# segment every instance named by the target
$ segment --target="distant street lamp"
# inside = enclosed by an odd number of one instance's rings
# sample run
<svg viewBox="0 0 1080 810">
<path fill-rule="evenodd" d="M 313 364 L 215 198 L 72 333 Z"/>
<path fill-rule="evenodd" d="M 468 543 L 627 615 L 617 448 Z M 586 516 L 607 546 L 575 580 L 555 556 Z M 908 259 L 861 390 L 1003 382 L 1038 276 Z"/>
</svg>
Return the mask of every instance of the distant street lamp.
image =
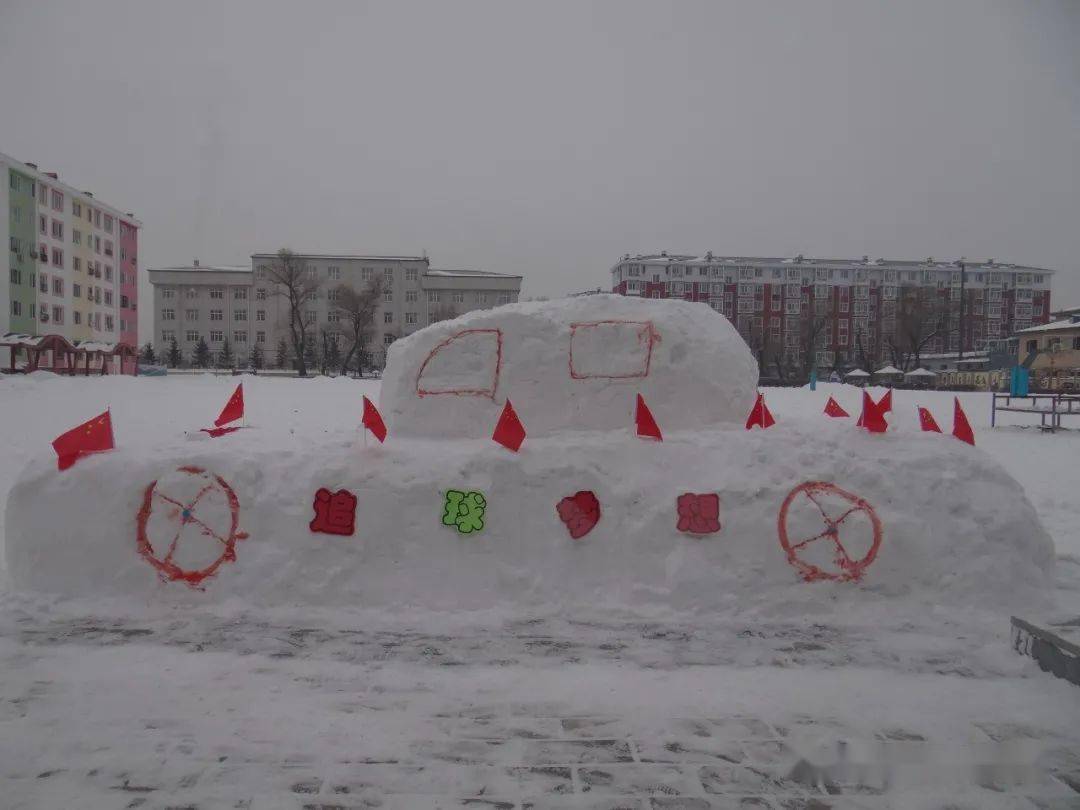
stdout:
<svg viewBox="0 0 1080 810">
<path fill-rule="evenodd" d="M 958 363 L 963 359 L 965 330 L 965 312 L 964 305 L 966 272 L 965 257 L 962 256 L 957 263 L 960 269 L 960 300 L 959 323 L 959 342 Z"/>
</svg>

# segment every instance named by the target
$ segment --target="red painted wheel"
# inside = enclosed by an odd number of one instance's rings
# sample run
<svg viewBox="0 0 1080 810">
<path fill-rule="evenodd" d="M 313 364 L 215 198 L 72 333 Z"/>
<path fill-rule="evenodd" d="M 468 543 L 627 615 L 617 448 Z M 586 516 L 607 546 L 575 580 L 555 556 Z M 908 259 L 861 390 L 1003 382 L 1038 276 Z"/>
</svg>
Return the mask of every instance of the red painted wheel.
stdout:
<svg viewBox="0 0 1080 810">
<path fill-rule="evenodd" d="M 779 538 L 788 560 L 807 581 L 827 580 L 842 581 L 859 580 L 866 569 L 875 559 L 882 541 L 882 525 L 877 513 L 867 501 L 828 482 L 810 481 L 795 487 L 786 497 L 781 507 L 778 518 Z M 807 503 L 819 513 L 822 531 L 794 542 L 789 537 L 790 513 L 793 507 L 805 509 Z M 869 525 L 869 543 L 864 536 L 862 553 L 851 553 L 857 540 L 857 522 L 862 516 Z M 831 545 L 831 560 L 827 559 L 829 554 L 814 544 L 824 540 L 826 545 Z M 845 531 L 851 536 L 846 547 L 842 537 Z M 805 559 L 816 553 L 815 560 Z"/>
<path fill-rule="evenodd" d="M 192 586 L 197 586 L 205 579 L 214 575 L 223 563 L 236 561 L 235 544 L 248 536 L 239 530 L 239 503 L 235 492 L 221 477 L 197 467 L 182 467 L 147 486 L 137 517 L 137 550 L 158 572 L 163 579 L 183 581 Z"/>
</svg>

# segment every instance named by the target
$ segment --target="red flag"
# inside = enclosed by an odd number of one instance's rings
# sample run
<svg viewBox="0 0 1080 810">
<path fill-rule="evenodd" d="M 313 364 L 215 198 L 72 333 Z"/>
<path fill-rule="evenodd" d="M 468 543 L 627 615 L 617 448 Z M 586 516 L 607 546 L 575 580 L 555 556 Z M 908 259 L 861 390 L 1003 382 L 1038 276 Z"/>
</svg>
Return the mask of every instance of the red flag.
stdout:
<svg viewBox="0 0 1080 810">
<path fill-rule="evenodd" d="M 526 432 L 508 398 L 492 435 L 493 440 L 514 452 L 518 451 L 526 436 Z"/>
<path fill-rule="evenodd" d="M 367 429 L 382 443 L 387 435 L 387 430 L 380 413 L 372 402 L 365 396 L 363 396 L 363 409 L 362 424 Z"/>
<path fill-rule="evenodd" d="M 638 437 L 652 438 L 662 442 L 662 434 L 651 412 L 647 406 L 642 396 L 638 393 L 636 403 L 636 410 L 635 419 Z"/>
<path fill-rule="evenodd" d="M 745 427 L 749 430 L 756 426 L 760 426 L 763 430 L 775 424 L 775 420 L 768 408 L 765 402 L 763 394 L 759 392 L 755 403 L 747 419 Z"/>
<path fill-rule="evenodd" d="M 81 456 L 96 452 L 106 451 L 114 448 L 114 440 L 110 412 L 108 411 L 62 434 L 53 441 L 52 445 L 58 457 L 58 470 L 65 470 L 72 466 Z"/>
<path fill-rule="evenodd" d="M 958 397 L 954 397 L 954 425 L 952 435 L 957 438 L 974 446 L 975 444 L 974 433 L 960 404 Z"/>
<path fill-rule="evenodd" d="M 237 387 L 215 422 L 215 427 L 220 427 L 223 425 L 236 420 L 242 418 L 244 414 L 244 403 L 242 382 Z"/>
<path fill-rule="evenodd" d="M 206 432 L 211 437 L 219 437 L 240 430 L 241 426 L 234 426 L 230 427 L 223 427 L 208 429 L 200 429 L 201 432 Z"/>
<path fill-rule="evenodd" d="M 880 414 L 884 415 L 885 413 L 892 412 L 893 408 L 892 397 L 892 389 L 889 389 L 877 404 L 877 407 Z"/>
<path fill-rule="evenodd" d="M 936 421 L 930 411 L 923 407 L 919 406 L 918 411 L 921 429 L 925 432 L 935 432 L 940 433 L 942 432 Z"/>
<path fill-rule="evenodd" d="M 884 433 L 887 429 L 887 424 L 882 413 L 873 401 L 869 394 L 864 390 L 863 394 L 862 411 L 858 424 L 858 426 L 866 428 L 868 431 L 876 433 Z"/>
<path fill-rule="evenodd" d="M 832 396 L 830 396 L 825 407 L 824 413 L 831 417 L 849 417 L 849 415 L 835 400 Z"/>
</svg>

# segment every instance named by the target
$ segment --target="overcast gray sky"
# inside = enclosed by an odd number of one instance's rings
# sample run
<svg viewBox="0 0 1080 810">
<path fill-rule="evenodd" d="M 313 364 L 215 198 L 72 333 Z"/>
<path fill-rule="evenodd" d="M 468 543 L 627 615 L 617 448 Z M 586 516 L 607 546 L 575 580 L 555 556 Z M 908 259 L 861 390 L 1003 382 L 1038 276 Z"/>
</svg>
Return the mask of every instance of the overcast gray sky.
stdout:
<svg viewBox="0 0 1080 810">
<path fill-rule="evenodd" d="M 524 295 L 552 295 L 609 284 L 608 268 L 623 253 L 661 250 L 759 255 L 992 257 L 1055 268 L 1055 304 L 1080 303 L 1080 2 L 938 2 L 507 2 L 68 2 L 0 0 L 0 148 L 141 217 L 141 266 L 203 261 L 244 264 L 251 253 L 286 246 L 309 251 L 428 253 L 435 264 L 524 274 Z"/>
</svg>

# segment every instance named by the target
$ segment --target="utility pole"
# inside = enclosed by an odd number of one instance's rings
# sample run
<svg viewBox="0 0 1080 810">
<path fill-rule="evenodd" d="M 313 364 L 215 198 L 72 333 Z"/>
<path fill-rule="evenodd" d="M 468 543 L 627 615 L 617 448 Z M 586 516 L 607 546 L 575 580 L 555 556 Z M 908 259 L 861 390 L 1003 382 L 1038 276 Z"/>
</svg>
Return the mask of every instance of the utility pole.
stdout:
<svg viewBox="0 0 1080 810">
<path fill-rule="evenodd" d="M 958 362 L 963 359 L 965 331 L 965 322 L 964 318 L 965 312 L 964 304 L 965 294 L 965 257 L 961 257 L 958 261 L 960 272 L 960 298 L 959 321 L 959 345 Z"/>
</svg>

